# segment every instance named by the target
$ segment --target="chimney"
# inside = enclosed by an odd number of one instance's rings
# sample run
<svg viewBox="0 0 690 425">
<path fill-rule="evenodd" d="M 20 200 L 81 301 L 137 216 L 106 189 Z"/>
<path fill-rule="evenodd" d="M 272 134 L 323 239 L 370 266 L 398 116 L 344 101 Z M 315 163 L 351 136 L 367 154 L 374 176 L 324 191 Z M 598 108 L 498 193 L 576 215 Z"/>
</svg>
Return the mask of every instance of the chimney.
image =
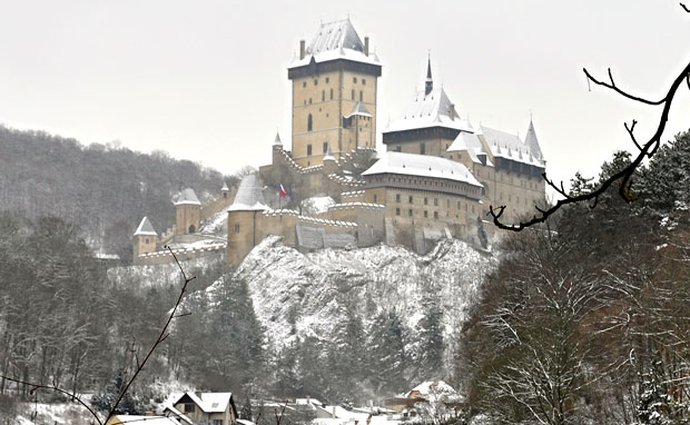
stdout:
<svg viewBox="0 0 690 425">
<path fill-rule="evenodd" d="M 299 56 L 300 60 L 304 59 L 305 55 L 305 40 L 300 40 L 300 52 Z"/>
<path fill-rule="evenodd" d="M 367 56 L 369 56 L 369 38 L 370 37 L 366 36 L 364 38 L 364 54 Z"/>
</svg>

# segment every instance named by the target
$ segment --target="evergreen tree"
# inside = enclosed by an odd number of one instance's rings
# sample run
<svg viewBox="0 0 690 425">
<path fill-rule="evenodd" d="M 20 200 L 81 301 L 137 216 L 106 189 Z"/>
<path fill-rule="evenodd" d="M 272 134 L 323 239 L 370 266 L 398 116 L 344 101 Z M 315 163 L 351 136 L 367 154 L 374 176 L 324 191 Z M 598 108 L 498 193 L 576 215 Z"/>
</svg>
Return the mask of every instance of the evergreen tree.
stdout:
<svg viewBox="0 0 690 425">
<path fill-rule="evenodd" d="M 406 331 L 398 312 L 394 309 L 389 311 L 383 311 L 376 317 L 370 329 L 367 340 L 371 383 L 379 395 L 385 393 L 395 393 L 404 389 L 406 385 L 406 367 L 407 363 L 406 342 Z"/>
<path fill-rule="evenodd" d="M 417 326 L 420 328 L 417 361 L 417 380 L 429 380 L 433 378 L 441 378 L 443 366 L 443 358 L 445 346 L 443 335 L 443 327 L 442 322 L 443 314 L 440 307 L 437 302 L 427 302 L 424 311 L 424 315 Z"/>
</svg>

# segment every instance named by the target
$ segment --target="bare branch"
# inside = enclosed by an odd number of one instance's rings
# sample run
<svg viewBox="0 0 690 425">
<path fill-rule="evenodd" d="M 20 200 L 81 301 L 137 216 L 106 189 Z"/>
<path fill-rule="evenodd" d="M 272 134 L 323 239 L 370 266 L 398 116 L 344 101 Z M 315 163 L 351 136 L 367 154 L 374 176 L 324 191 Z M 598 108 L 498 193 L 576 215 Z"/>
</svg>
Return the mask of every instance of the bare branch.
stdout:
<svg viewBox="0 0 690 425">
<path fill-rule="evenodd" d="M 615 183 L 619 182 L 619 193 L 623 199 L 629 202 L 633 200 L 629 192 L 631 178 L 646 156 L 650 158 L 655 154 L 661 143 L 661 137 L 666 127 L 673 100 L 681 84 L 686 81 L 690 72 L 690 64 L 689 62 L 673 81 L 663 99 L 659 101 L 651 101 L 634 96 L 624 92 L 615 86 L 615 82 L 610 74 L 611 83 L 601 82 L 590 75 L 585 68 L 584 71 L 588 78 L 594 83 L 613 90 L 625 97 L 639 102 L 651 105 L 661 105 L 662 109 L 656 130 L 643 146 L 635 139 L 639 152 L 626 167 L 600 182 L 599 186 L 590 192 L 574 196 L 565 194 L 562 186 L 558 188 L 544 176 L 546 182 L 564 197 L 556 202 L 553 206 L 545 210 L 536 210 L 540 213 L 529 220 L 515 224 L 505 224 L 500 219 L 505 209 L 505 205 L 495 210 L 491 205 L 489 209 L 489 214 L 493 219 L 493 223 L 500 229 L 515 231 L 520 231 L 524 229 L 546 221 L 551 216 L 566 205 L 590 201 L 594 201 L 595 206 L 599 197 L 604 193 Z M 635 122 L 634 120 L 629 132 L 632 132 Z"/>
<path fill-rule="evenodd" d="M 168 317 L 156 340 L 149 350 L 143 360 L 138 366 L 136 370 L 123 389 L 111 408 L 107 415 L 106 422 L 113 416 L 118 405 L 147 363 L 160 344 L 167 339 L 169 335 L 168 330 L 171 323 L 174 318 L 186 292 L 188 285 L 195 277 L 188 278 L 182 266 L 174 252 L 169 246 L 166 246 L 178 267 L 180 271 L 184 281 L 177 300 Z"/>
<path fill-rule="evenodd" d="M 680 3 L 680 5 L 684 10 L 685 12 L 690 13 L 690 10 L 684 3 Z"/>
<path fill-rule="evenodd" d="M 631 94 L 624 91 L 617 86 L 614 81 L 612 75 L 611 69 L 608 67 L 608 72 L 610 83 L 607 83 L 599 80 L 592 76 L 586 68 L 583 68 L 583 71 L 589 80 L 596 84 L 604 87 L 608 89 L 612 90 L 625 97 L 632 100 L 649 105 L 656 106 L 660 105 L 666 102 L 668 98 L 668 96 L 656 101 L 647 99 L 637 96 Z"/>
</svg>

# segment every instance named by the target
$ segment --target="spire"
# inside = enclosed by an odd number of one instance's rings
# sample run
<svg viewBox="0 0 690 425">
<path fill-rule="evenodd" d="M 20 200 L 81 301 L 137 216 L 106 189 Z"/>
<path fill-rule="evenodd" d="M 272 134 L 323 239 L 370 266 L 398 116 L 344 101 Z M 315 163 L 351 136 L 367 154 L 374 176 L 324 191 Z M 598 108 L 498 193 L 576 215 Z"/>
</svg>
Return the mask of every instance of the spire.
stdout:
<svg viewBox="0 0 690 425">
<path fill-rule="evenodd" d="M 273 145 L 276 146 L 278 145 L 282 145 L 282 142 L 279 135 L 279 132 L 276 132 L 275 140 L 274 141 Z"/>
<path fill-rule="evenodd" d="M 544 160 L 536 134 L 534 127 L 532 118 L 530 112 L 530 122 L 525 139 L 524 143 L 529 149 L 531 154 L 536 158 L 540 160 Z"/>
<path fill-rule="evenodd" d="M 431 69 L 430 53 L 429 51 L 428 56 L 427 71 L 425 83 L 425 95 L 429 95 L 432 92 L 433 88 L 433 83 Z"/>
</svg>

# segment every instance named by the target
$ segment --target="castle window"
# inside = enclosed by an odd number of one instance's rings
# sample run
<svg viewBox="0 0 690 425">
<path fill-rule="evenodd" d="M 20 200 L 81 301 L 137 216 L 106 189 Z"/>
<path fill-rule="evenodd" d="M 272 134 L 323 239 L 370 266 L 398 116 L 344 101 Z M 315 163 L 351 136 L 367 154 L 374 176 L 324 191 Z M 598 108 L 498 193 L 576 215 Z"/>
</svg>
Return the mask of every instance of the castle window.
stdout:
<svg viewBox="0 0 690 425">
<path fill-rule="evenodd" d="M 329 77 L 326 77 L 325 82 L 327 83 L 331 82 L 330 81 Z"/>
<path fill-rule="evenodd" d="M 436 211 L 434 211 L 434 219 L 438 219 L 439 217 L 438 212 Z"/>
<path fill-rule="evenodd" d="M 425 148 L 425 143 L 421 143 L 420 146 L 420 154 L 425 154 L 426 149 Z"/>
<path fill-rule="evenodd" d="M 149 238 L 145 238 L 145 244 L 149 244 L 150 242 Z"/>
<path fill-rule="evenodd" d="M 333 100 L 333 90 L 331 87 L 330 92 L 330 100 Z"/>
<path fill-rule="evenodd" d="M 191 234 L 195 232 L 196 230 L 195 226 L 194 225 L 190 225 L 188 229 L 188 233 Z"/>
<path fill-rule="evenodd" d="M 409 202 L 410 204 L 413 203 L 413 196 L 409 196 L 408 200 L 408 204 Z"/>
<path fill-rule="evenodd" d="M 307 84 L 305 80 L 302 85 L 303 89 L 304 87 L 305 89 Z"/>
<path fill-rule="evenodd" d="M 413 211 L 414 210 L 410 209 L 408 211 L 408 216 L 411 217 L 413 216 Z"/>
<path fill-rule="evenodd" d="M 400 194 L 396 194 L 396 202 L 399 203 L 400 203 L 401 198 Z"/>
<path fill-rule="evenodd" d="M 434 198 L 434 206 L 438 206 L 438 198 Z"/>
<path fill-rule="evenodd" d="M 458 199 L 457 204 L 457 209 L 460 209 L 461 207 L 461 203 Z"/>
<path fill-rule="evenodd" d="M 327 154 L 326 153 L 328 149 L 328 144 L 329 143 L 325 142 L 323 144 L 323 154 Z"/>
<path fill-rule="evenodd" d="M 355 83 L 356 85 L 357 81 L 357 77 L 353 77 L 353 83 Z"/>
<path fill-rule="evenodd" d="M 351 100 L 353 100 L 354 102 L 355 98 L 355 91 L 353 88 L 351 91 Z"/>
<path fill-rule="evenodd" d="M 425 197 L 424 200 L 424 205 L 428 205 L 428 198 Z"/>
<path fill-rule="evenodd" d="M 325 90 L 322 90 L 322 102 L 325 101 Z"/>
<path fill-rule="evenodd" d="M 425 210 L 424 213 L 424 218 L 427 218 L 428 216 L 428 211 Z"/>
<path fill-rule="evenodd" d="M 315 86 L 318 85 L 318 80 L 316 79 L 315 78 L 314 83 Z"/>
<path fill-rule="evenodd" d="M 376 203 L 377 201 L 377 196 L 375 193 L 373 197 L 373 202 Z"/>
<path fill-rule="evenodd" d="M 359 95 L 359 100 L 362 101 L 363 101 L 363 91 L 360 90 Z"/>
<path fill-rule="evenodd" d="M 241 224 L 237 223 L 234 225 L 234 229 L 235 233 L 240 233 L 240 225 Z"/>
<path fill-rule="evenodd" d="M 362 85 L 366 85 L 366 79 L 363 78 L 361 81 L 362 83 Z"/>
<path fill-rule="evenodd" d="M 312 146 L 313 145 L 309 144 L 307 146 L 307 156 L 311 156 L 312 154 Z"/>
<path fill-rule="evenodd" d="M 400 208 L 396 208 L 396 216 L 400 216 Z"/>
<path fill-rule="evenodd" d="M 309 98 L 308 103 L 311 104 L 312 104 L 312 98 Z"/>
<path fill-rule="evenodd" d="M 312 131 L 313 129 L 313 118 L 311 112 L 308 116 L 307 121 L 307 131 Z"/>
</svg>

